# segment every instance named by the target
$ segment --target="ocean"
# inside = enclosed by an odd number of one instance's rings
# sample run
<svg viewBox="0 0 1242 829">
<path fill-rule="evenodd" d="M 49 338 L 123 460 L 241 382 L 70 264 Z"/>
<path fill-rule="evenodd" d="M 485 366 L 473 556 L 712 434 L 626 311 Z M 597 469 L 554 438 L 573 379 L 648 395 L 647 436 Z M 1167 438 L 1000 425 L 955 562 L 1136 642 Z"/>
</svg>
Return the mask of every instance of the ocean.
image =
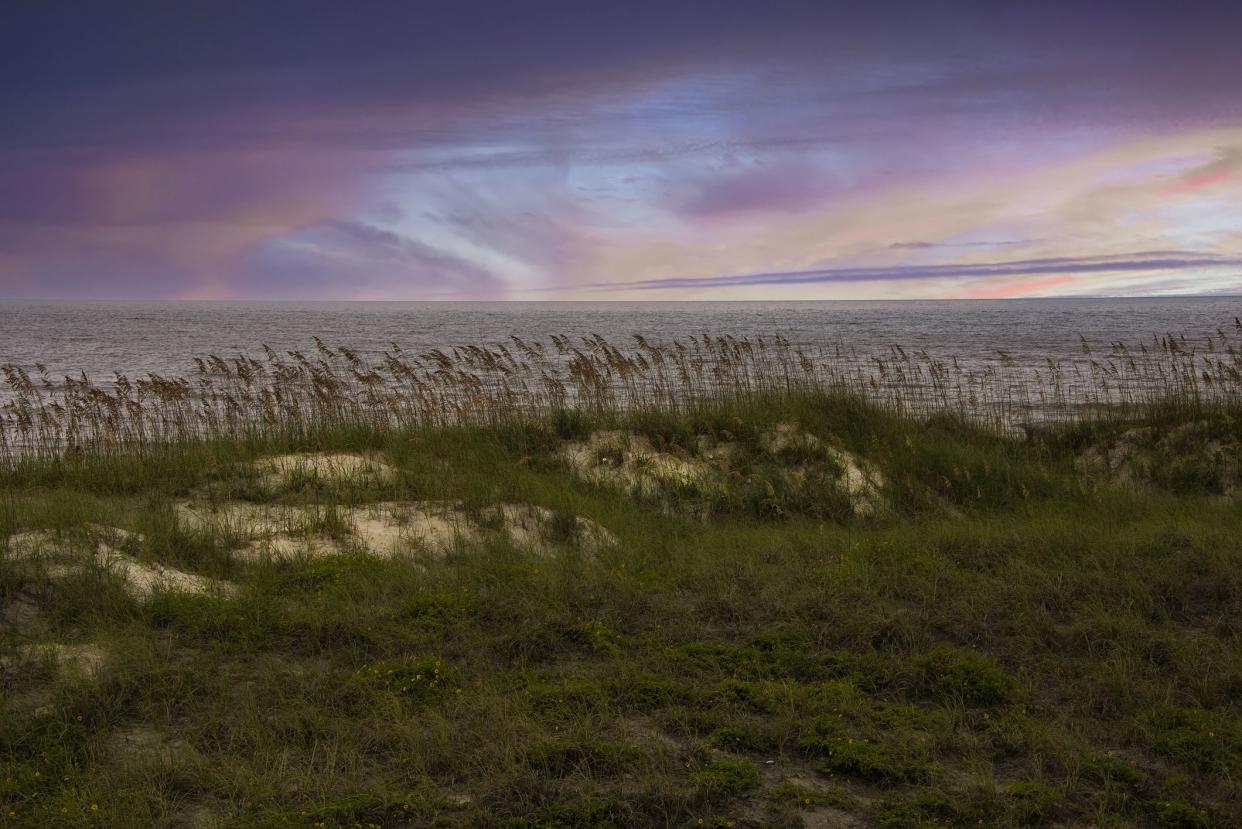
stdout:
<svg viewBox="0 0 1242 829">
<path fill-rule="evenodd" d="M 314 337 L 373 358 L 395 344 L 410 354 L 433 348 L 503 343 L 511 336 L 545 340 L 552 334 L 574 337 L 598 334 L 622 347 L 630 344 L 635 333 L 657 344 L 693 335 L 784 336 L 796 347 L 817 351 L 846 347 L 858 355 L 883 354 L 895 346 L 969 364 L 995 360 L 1001 351 L 1020 366 L 1037 366 L 1053 360 L 1080 358 L 1083 338 L 1098 352 L 1118 341 L 1132 347 L 1168 333 L 1186 337 L 1192 345 L 1222 330 L 1232 330 L 1242 311 L 1242 296 L 1108 299 L 1040 299 L 973 301 L 630 302 L 446 303 L 416 302 L 0 302 L 0 364 L 14 364 L 30 370 L 42 363 L 51 378 L 84 373 L 92 380 L 105 383 L 118 372 L 134 377 L 152 373 L 175 376 L 193 372 L 195 356 L 261 356 L 265 344 L 278 351 L 314 349 Z"/>
</svg>

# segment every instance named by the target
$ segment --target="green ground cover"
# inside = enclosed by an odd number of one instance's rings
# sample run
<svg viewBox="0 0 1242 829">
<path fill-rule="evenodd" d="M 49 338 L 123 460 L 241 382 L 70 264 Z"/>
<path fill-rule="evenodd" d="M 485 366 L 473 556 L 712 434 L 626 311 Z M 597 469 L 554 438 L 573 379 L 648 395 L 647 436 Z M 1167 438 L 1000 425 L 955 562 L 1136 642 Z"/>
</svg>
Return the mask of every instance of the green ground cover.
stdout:
<svg viewBox="0 0 1242 829">
<path fill-rule="evenodd" d="M 915 423 L 846 397 L 808 396 L 715 406 L 694 414 L 591 417 L 574 413 L 523 425 L 410 431 L 338 430 L 310 441 L 268 439 L 166 447 L 135 454 L 16 465 L 0 475 L 0 826 L 65 827 L 728 827 L 1226 827 L 1242 825 L 1242 511 L 1236 498 L 1242 421 L 1223 411 L 1080 424 L 1029 440 L 1001 437 L 946 416 Z M 349 522 L 374 502 L 447 505 L 478 531 L 437 548 L 415 538 L 379 556 Z M 235 529 L 186 523 L 186 502 L 300 510 L 290 549 L 244 555 Z M 264 476 L 256 460 L 298 452 L 335 452 L 382 463 L 383 474 Z M 527 543 L 491 508 L 504 503 L 541 506 L 540 542 Z M 143 593 L 133 583 L 149 574 L 189 573 L 200 582 L 161 581 Z M 585 526 L 602 528 L 608 543 L 584 543 Z"/>
</svg>

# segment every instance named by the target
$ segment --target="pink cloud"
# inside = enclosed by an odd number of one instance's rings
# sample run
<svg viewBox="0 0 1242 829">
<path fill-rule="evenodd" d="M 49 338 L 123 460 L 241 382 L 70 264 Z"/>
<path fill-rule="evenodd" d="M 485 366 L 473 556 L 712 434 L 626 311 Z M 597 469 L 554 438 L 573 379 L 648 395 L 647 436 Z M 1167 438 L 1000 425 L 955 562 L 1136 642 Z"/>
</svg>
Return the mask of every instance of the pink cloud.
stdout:
<svg viewBox="0 0 1242 829">
<path fill-rule="evenodd" d="M 990 285 L 973 287 L 967 291 L 966 295 L 973 299 L 991 299 L 1012 298 L 1032 295 L 1037 293 L 1068 284 L 1072 281 L 1072 277 L 1065 275 L 1056 275 L 1038 279 L 1004 283 L 1000 285 Z"/>
<path fill-rule="evenodd" d="M 1230 170 L 1215 170 L 1187 177 L 1161 188 L 1161 193 L 1167 195 L 1177 195 L 1196 191 L 1226 181 L 1234 177 L 1234 172 Z"/>
<path fill-rule="evenodd" d="M 1220 154 L 1215 160 L 1191 170 L 1159 190 L 1162 195 L 1179 195 L 1198 191 L 1233 179 L 1242 169 L 1242 149 L 1234 148 Z"/>
</svg>

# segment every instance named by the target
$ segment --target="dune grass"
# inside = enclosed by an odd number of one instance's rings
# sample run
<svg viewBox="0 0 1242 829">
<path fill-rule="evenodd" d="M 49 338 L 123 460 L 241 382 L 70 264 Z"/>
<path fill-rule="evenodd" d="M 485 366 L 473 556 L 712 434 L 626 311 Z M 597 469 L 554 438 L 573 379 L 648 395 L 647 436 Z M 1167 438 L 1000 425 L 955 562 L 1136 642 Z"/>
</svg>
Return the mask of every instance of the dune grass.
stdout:
<svg viewBox="0 0 1242 829">
<path fill-rule="evenodd" d="M 797 346 L 780 335 L 749 337 L 701 334 L 656 343 L 634 334 L 631 342 L 616 344 L 598 335 L 472 344 L 408 355 L 396 343 L 381 354 L 363 354 L 315 339 L 315 350 L 278 352 L 264 345 L 262 359 L 245 355 L 195 359 L 196 370 L 184 376 L 116 376 L 102 383 L 86 376 L 53 378 L 44 366 L 0 365 L 0 465 L 83 453 L 130 452 L 164 444 L 217 439 L 301 439 L 362 425 L 374 430 L 453 425 L 511 425 L 533 417 L 551 418 L 567 410 L 605 415 L 616 411 L 690 414 L 723 401 L 805 394 L 861 397 L 880 408 L 908 417 L 962 416 L 998 431 L 1116 416 L 1146 416 L 1157 407 L 1183 418 L 1242 398 L 1242 318 L 1231 325 L 1190 338 L 1166 333 L 1137 343 L 1092 344 L 1084 337 L 1076 357 L 1021 362 L 1001 349 L 992 358 L 968 360 L 895 346 L 880 354 L 859 353 L 851 343 Z"/>
<path fill-rule="evenodd" d="M 1143 427 L 1150 442 L 1186 426 L 1185 412 L 1152 413 L 1146 422 L 1086 421 L 1022 441 L 944 413 L 918 421 L 851 395 L 780 394 L 675 411 L 569 412 L 489 425 L 333 428 L 304 439 L 293 433 L 146 446 L 138 451 L 14 462 L 0 478 L 0 659 L 0 826 L 77 827 L 682 827 L 1239 826 L 1242 820 L 1242 520 L 1219 459 L 1242 439 L 1242 421 L 1227 408 L 1194 413 L 1204 457 L 1173 475 L 1165 462 L 1150 463 L 1146 479 L 1119 481 L 1084 471 L 1083 453 Z M 240 559 L 220 534 L 181 526 L 173 504 L 187 497 L 315 505 L 329 534 L 335 509 L 381 500 L 460 501 L 470 509 L 517 501 L 596 521 L 620 539 L 612 549 L 533 551 L 495 537 L 442 556 Z M 582 481 L 564 464 L 562 448 L 605 428 L 642 436 L 661 453 L 690 458 L 703 438 L 738 447 L 725 492 L 684 482 L 649 498 Z M 94 524 L 129 530 L 128 555 L 237 584 L 235 596 L 161 592 L 139 601 L 109 569 L 92 565 L 61 575 L 14 554 L 16 533 L 46 529 L 67 548 L 88 546 Z M 832 463 L 816 450 L 764 443 L 777 424 L 793 424 L 883 473 L 884 509 L 853 515 L 839 490 L 798 484 L 785 470 Z M 263 456 L 310 450 L 367 453 L 398 471 L 391 480 L 336 484 L 296 480 L 273 491 L 257 485 L 250 463 Z M 59 662 L 37 648 L 63 644 Z"/>
</svg>

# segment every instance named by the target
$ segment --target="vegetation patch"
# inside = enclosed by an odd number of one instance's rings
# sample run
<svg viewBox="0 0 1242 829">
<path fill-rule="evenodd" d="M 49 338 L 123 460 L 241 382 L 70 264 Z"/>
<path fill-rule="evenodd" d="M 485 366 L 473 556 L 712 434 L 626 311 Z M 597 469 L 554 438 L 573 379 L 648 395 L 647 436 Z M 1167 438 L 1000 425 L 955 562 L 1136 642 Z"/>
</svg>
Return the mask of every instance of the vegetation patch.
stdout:
<svg viewBox="0 0 1242 829">
<path fill-rule="evenodd" d="M 1192 772 L 1230 777 L 1242 773 L 1242 719 L 1221 711 L 1163 705 L 1147 710 L 1140 718 L 1142 729 L 1153 750 L 1162 756 L 1178 763 Z"/>
<path fill-rule="evenodd" d="M 814 698 L 814 708 L 823 712 L 803 728 L 799 746 L 816 761 L 816 769 L 827 775 L 842 774 L 877 783 L 929 783 L 939 770 L 930 753 L 934 730 L 943 725 L 938 716 L 912 706 L 892 704 L 867 696 L 846 683 L 837 682 L 821 685 Z"/>
<path fill-rule="evenodd" d="M 540 772 L 556 777 L 565 777 L 573 775 L 585 775 L 593 777 L 610 777 L 619 775 L 643 761 L 643 753 L 631 745 L 611 740 L 585 737 L 579 738 L 565 737 L 546 741 L 533 747 L 528 756 L 528 763 Z"/>
<path fill-rule="evenodd" d="M 874 825 L 883 829 L 964 829 L 968 827 L 992 825 L 999 815 L 994 803 L 935 791 L 931 791 L 904 798 L 890 796 L 877 807 L 873 816 Z"/>
<path fill-rule="evenodd" d="M 448 665 L 438 656 L 412 656 L 401 659 L 380 661 L 366 664 L 354 674 L 354 681 L 363 687 L 383 689 L 415 703 L 427 703 L 436 701 L 461 692 L 461 678 L 458 670 Z"/>
<path fill-rule="evenodd" d="M 760 786 L 760 776 L 758 768 L 747 760 L 724 758 L 706 763 L 694 773 L 694 779 L 702 796 L 709 801 L 726 801 L 740 796 Z"/>
<path fill-rule="evenodd" d="M 1004 791 L 1010 801 L 1010 810 L 1013 818 L 1020 826 L 1039 826 L 1048 823 L 1057 817 L 1065 801 L 1064 793 L 1057 788 L 1029 781 L 1015 781 L 1006 785 Z"/>
<path fill-rule="evenodd" d="M 958 703 L 972 707 L 997 705 L 1007 701 L 1016 686 L 1014 678 L 999 669 L 991 659 L 976 651 L 950 648 L 941 646 L 911 660 L 910 668 L 913 691 L 944 703 Z"/>
<path fill-rule="evenodd" d="M 735 753 L 767 753 L 773 751 L 777 746 L 778 742 L 771 734 L 765 733 L 757 728 L 740 725 L 726 725 L 714 729 L 707 737 L 707 743 L 711 746 Z"/>
<path fill-rule="evenodd" d="M 1236 434 L 1236 414 L 1179 407 L 1127 411 L 1127 417 L 1021 436 L 945 414 L 921 421 L 837 389 L 703 402 L 689 409 L 648 405 L 531 413 L 482 424 L 337 424 L 307 420 L 294 430 L 28 461 L 0 469 L 0 826 L 77 829 L 202 826 L 750 827 L 1230 827 L 1242 824 L 1239 710 L 1242 513 L 1211 480 L 1155 476 L 1141 487 L 1117 486 L 1075 465 L 1082 453 L 1137 428 L 1165 434 L 1189 422 L 1177 452 Z M 628 439 L 593 462 L 659 484 L 637 494 L 585 479 L 565 462 L 565 448 L 612 431 Z M 265 460 L 312 453 L 384 463 L 393 472 L 342 478 L 297 471 L 265 483 Z M 871 474 L 882 500 L 869 514 L 854 509 L 844 454 Z M 636 459 L 636 449 L 702 470 L 703 481 L 681 483 Z M 198 593 L 166 578 L 137 593 L 132 573 L 189 574 L 212 588 Z M 435 520 L 452 529 L 438 547 L 416 531 Z M 620 372 L 598 344 L 582 351 L 589 364 Z M 743 354 L 744 345 L 711 342 L 718 354 Z M 503 356 L 472 354 L 478 367 Z"/>
</svg>

